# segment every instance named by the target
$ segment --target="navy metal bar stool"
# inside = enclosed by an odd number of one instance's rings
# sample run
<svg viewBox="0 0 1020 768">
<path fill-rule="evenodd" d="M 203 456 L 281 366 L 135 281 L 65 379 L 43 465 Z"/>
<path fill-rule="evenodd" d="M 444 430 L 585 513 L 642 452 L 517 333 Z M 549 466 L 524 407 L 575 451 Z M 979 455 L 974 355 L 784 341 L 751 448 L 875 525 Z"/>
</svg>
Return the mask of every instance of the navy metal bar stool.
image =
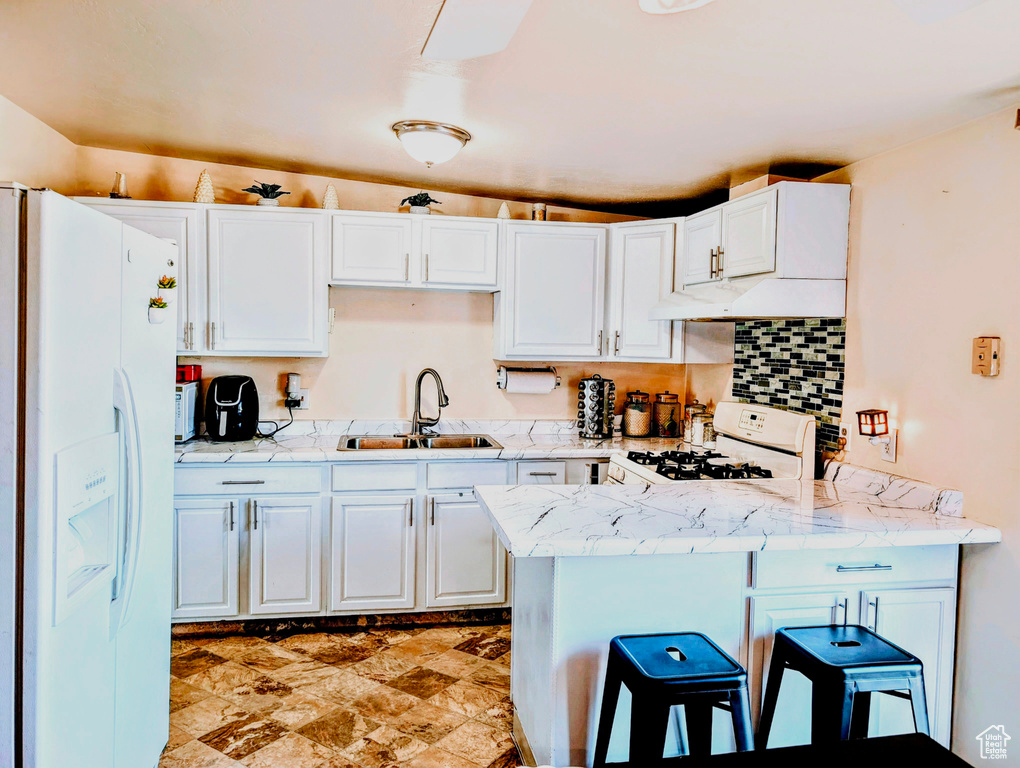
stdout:
<svg viewBox="0 0 1020 768">
<path fill-rule="evenodd" d="M 758 734 L 757 747 L 766 749 L 784 671 L 790 669 L 800 672 L 812 682 L 811 744 L 868 737 L 871 694 L 877 692 L 906 699 L 911 702 L 916 732 L 928 735 L 929 731 L 922 662 L 916 657 L 865 627 L 854 624 L 780 629 L 776 632 Z"/>
<path fill-rule="evenodd" d="M 753 750 L 753 737 L 745 669 L 703 634 L 689 633 L 619 636 L 611 640 L 593 764 L 594 768 L 604 768 L 621 685 L 626 685 L 632 696 L 629 760 L 632 765 L 655 764 L 662 761 L 671 706 L 684 704 L 690 755 L 711 755 L 712 721 L 713 707 L 730 710 L 738 751 Z"/>
</svg>

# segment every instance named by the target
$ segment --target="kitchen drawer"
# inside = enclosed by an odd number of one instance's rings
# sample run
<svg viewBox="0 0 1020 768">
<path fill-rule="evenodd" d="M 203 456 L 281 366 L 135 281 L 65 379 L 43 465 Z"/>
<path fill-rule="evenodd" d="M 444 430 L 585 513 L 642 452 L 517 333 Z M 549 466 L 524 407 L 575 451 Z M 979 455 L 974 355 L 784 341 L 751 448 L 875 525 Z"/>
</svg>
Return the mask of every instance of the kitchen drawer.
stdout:
<svg viewBox="0 0 1020 768">
<path fill-rule="evenodd" d="M 503 461 L 465 463 L 445 462 L 428 463 L 427 468 L 427 484 L 429 489 L 443 489 L 470 488 L 476 485 L 507 485 L 507 471 L 508 463 Z"/>
<path fill-rule="evenodd" d="M 303 466 L 271 467 L 267 465 L 243 466 L 232 465 L 220 467 L 177 467 L 174 476 L 174 487 L 176 496 L 197 495 L 236 494 L 320 493 L 322 485 L 322 469 L 318 466 Z"/>
<path fill-rule="evenodd" d="M 751 586 L 758 589 L 815 586 L 838 586 L 842 585 L 932 581 L 945 582 L 956 581 L 958 548 L 954 545 L 851 549 L 804 550 L 755 552 Z"/>
<path fill-rule="evenodd" d="M 566 480 L 566 461 L 526 461 L 517 463 L 516 484 L 564 484 Z"/>
<path fill-rule="evenodd" d="M 412 463 L 371 462 L 373 463 L 343 463 L 332 466 L 331 490 L 336 491 L 380 491 L 415 490 L 417 486 L 417 463 Z"/>
</svg>

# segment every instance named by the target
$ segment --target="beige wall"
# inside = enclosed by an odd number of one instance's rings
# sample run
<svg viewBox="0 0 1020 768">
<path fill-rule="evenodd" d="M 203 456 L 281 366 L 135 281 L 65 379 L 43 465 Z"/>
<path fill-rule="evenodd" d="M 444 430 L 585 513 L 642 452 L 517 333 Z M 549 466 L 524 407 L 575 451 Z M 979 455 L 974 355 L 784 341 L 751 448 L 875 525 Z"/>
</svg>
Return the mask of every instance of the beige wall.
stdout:
<svg viewBox="0 0 1020 768">
<path fill-rule="evenodd" d="M 852 191 L 844 415 L 866 408 L 887 408 L 900 435 L 897 464 L 881 462 L 878 449 L 859 436 L 852 440 L 848 461 L 963 489 L 966 515 L 1002 528 L 1002 544 L 964 548 L 953 749 L 975 764 L 979 764 L 977 734 L 990 725 L 1001 723 L 1020 745 L 1020 537 L 1020 305 L 1020 133 L 1013 129 L 1015 110 L 1008 110 L 851 166 L 826 178 L 853 183 Z M 1002 374 L 995 379 L 970 374 L 971 338 L 994 334 L 1003 338 Z"/>
<path fill-rule="evenodd" d="M 16 181 L 31 187 L 48 187 L 64 194 L 72 193 L 75 187 L 77 146 L 63 136 L 0 95 L 0 181 Z"/>
</svg>

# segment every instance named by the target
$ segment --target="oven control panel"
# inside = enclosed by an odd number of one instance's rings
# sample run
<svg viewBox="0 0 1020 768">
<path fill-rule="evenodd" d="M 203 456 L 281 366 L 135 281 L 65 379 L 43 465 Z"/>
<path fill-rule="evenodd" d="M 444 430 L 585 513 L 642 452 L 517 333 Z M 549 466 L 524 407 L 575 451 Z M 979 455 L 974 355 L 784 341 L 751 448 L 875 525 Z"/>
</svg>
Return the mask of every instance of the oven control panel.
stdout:
<svg viewBox="0 0 1020 768">
<path fill-rule="evenodd" d="M 739 418 L 738 424 L 740 428 L 760 433 L 765 430 L 766 414 L 750 410 L 743 410 Z"/>
</svg>

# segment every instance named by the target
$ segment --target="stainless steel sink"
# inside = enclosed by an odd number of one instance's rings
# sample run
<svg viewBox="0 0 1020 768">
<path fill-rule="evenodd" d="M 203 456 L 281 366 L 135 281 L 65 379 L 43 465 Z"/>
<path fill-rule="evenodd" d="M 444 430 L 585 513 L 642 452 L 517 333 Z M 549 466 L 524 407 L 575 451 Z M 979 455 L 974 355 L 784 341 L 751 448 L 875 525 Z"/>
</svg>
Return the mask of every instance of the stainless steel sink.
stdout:
<svg viewBox="0 0 1020 768">
<path fill-rule="evenodd" d="M 442 436 L 425 437 L 420 440 L 422 447 L 433 449 L 471 449 L 494 448 L 503 448 L 499 444 L 494 442 L 490 437 L 483 435 L 440 435 Z"/>
<path fill-rule="evenodd" d="M 411 450 L 415 449 L 458 450 L 483 449 L 490 448 L 499 449 L 503 447 L 487 435 L 459 434 L 461 435 L 429 435 L 417 437 L 405 436 L 343 436 L 336 449 L 342 451 L 365 450 Z"/>
<path fill-rule="evenodd" d="M 417 439 L 412 438 L 376 436 L 345 436 L 341 440 L 337 450 L 388 450 L 415 449 L 420 447 Z"/>
</svg>

